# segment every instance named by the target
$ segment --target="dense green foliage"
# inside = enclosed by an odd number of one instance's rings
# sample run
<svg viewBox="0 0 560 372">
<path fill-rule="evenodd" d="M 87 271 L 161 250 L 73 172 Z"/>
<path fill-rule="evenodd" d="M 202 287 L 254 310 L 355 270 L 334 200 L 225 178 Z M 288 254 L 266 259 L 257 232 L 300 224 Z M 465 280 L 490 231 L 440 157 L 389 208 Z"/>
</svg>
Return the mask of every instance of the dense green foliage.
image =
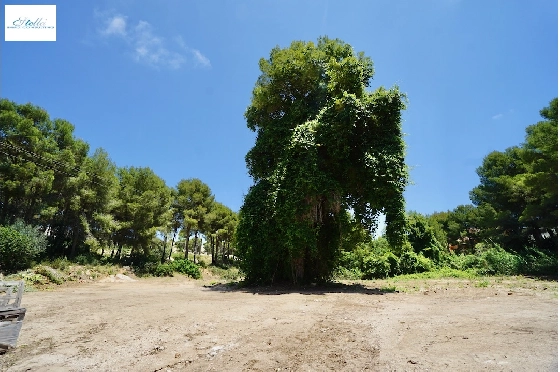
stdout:
<svg viewBox="0 0 560 372">
<path fill-rule="evenodd" d="M 216 202 L 208 186 L 198 179 L 181 180 L 176 189 L 171 188 L 148 167 L 117 167 L 104 150 L 98 149 L 90 155 L 88 143 L 74 137 L 72 124 L 62 119 L 51 120 L 45 110 L 30 104 L 18 104 L 5 99 L 0 99 L 0 223 L 3 239 L 0 245 L 0 272 L 27 268 L 39 253 L 44 251 L 45 258 L 69 257 L 75 261 L 81 257 L 93 257 L 91 253 L 109 254 L 114 262 L 127 263 L 133 262 L 140 272 L 153 272 L 158 262 L 163 263 L 169 259 L 173 249 L 182 249 L 174 245 L 181 234 L 187 248 L 192 233 L 194 236 L 194 246 L 200 250 L 203 235 L 210 241 L 216 260 L 225 261 L 234 253 L 231 244 L 238 216 L 224 205 Z M 23 221 L 21 226 L 31 225 L 23 235 L 13 230 L 12 224 L 17 220 Z M 31 236 L 42 237 L 40 248 L 35 244 L 39 241 Z M 157 274 L 165 273 L 165 267 L 161 267 Z M 41 231 L 33 235 L 28 231 Z"/>
<path fill-rule="evenodd" d="M 26 269 L 30 267 L 35 260 L 45 251 L 47 242 L 45 236 L 35 228 L 18 220 L 13 225 L 7 226 L 0 226 L 0 271 L 9 272 Z"/>
<path fill-rule="evenodd" d="M 172 267 L 174 271 L 190 276 L 196 279 L 200 278 L 201 277 L 201 273 L 199 267 L 191 261 L 183 259 L 184 260 L 176 260 L 171 263 L 171 267 Z"/>
<path fill-rule="evenodd" d="M 473 253 L 463 254 L 447 253 L 441 255 L 441 260 L 437 262 L 413 251 L 406 251 L 399 255 L 393 254 L 385 238 L 379 238 L 352 251 L 343 253 L 336 272 L 336 276 L 343 279 L 379 279 L 399 275 L 405 275 L 426 272 L 434 270 L 454 270 L 470 272 L 474 275 L 532 275 L 553 276 L 557 275 L 558 265 L 558 259 L 555 254 L 535 248 L 528 248 L 520 252 L 512 253 L 496 245 L 489 245 L 482 243 L 478 243 Z"/>
<path fill-rule="evenodd" d="M 558 184 L 557 153 L 557 98 L 540 112 L 545 120 L 527 128 L 526 141 L 519 146 L 509 148 L 504 152 L 493 152 L 485 158 L 481 167 L 476 170 L 482 183 L 471 192 L 472 205 L 461 205 L 450 211 L 423 215 L 413 212 L 407 214 L 406 244 L 395 248 L 384 238 L 368 242 L 362 239 L 354 248 L 345 248 L 340 260 L 337 275 L 342 278 L 357 279 L 383 278 L 388 276 L 412 274 L 434 270 L 458 270 L 471 272 L 475 275 L 519 275 L 524 274 L 550 276 L 557 276 L 558 264 L 558 235 L 557 212 Z M 361 236 L 354 231 L 353 236 Z"/>
<path fill-rule="evenodd" d="M 152 275 L 161 277 L 164 276 L 173 276 L 175 272 L 177 272 L 191 277 L 195 279 L 201 278 L 200 266 L 186 259 L 178 259 L 173 261 L 162 263 L 153 262 L 143 267 L 148 268 L 147 273 Z"/>
<path fill-rule="evenodd" d="M 320 38 L 317 43 L 294 42 L 287 48 L 273 48 L 269 58 L 258 61 L 261 72 L 254 89 L 252 101 L 245 114 L 248 127 L 257 133 L 256 143 L 246 156 L 248 169 L 255 182 L 245 197 L 237 233 L 237 247 L 248 282 L 265 283 L 288 280 L 296 283 L 330 279 L 337 260 L 346 212 L 353 209 L 356 221 L 373 230 L 381 211 L 388 217 L 387 237 L 395 247 L 402 244 L 405 225 L 403 191 L 407 181 L 407 170 L 404 164 L 404 143 L 402 139 L 400 114 L 404 107 L 404 96 L 396 87 L 389 90 L 380 87 L 372 93 L 366 90 L 373 75 L 373 62 L 362 53 L 355 54 L 351 46 L 339 40 Z"/>
<path fill-rule="evenodd" d="M 489 235 L 493 235 L 496 242 L 517 251 L 528 245 L 534 245 L 542 249 L 557 251 L 558 242 L 558 100 L 556 97 L 548 106 L 541 110 L 543 121 L 527 127 L 525 142 L 519 146 L 512 147 L 503 152 L 492 152 L 484 160 L 482 166 L 477 169 L 481 184 L 471 191 L 471 201 L 493 217 L 481 223 L 479 228 Z"/>
<path fill-rule="evenodd" d="M 425 215 L 413 212 L 404 213 L 403 191 L 407 181 L 400 117 L 405 98 L 397 88 L 366 91 L 374 72 L 371 60 L 341 41 L 322 38 L 316 43 L 293 42 L 287 49 L 273 48 L 269 59 L 260 59 L 261 72 L 245 115 L 248 127 L 257 133 L 257 141 L 245 158 L 254 183 L 246 196 L 239 216 L 214 198 L 209 186 L 197 178 L 183 179 L 173 189 L 147 167 L 117 167 L 102 148 L 91 153 L 87 143 L 74 137 L 74 126 L 63 119 L 51 120 L 44 110 L 30 104 L 20 104 L 0 99 L 0 272 L 5 273 L 26 269 L 39 259 L 51 261 L 36 268 L 37 275 L 55 283 L 62 281 L 55 269 L 68 268 L 70 261 L 84 265 L 118 263 L 131 266 L 139 274 L 166 276 L 179 272 L 199 279 L 204 262 L 195 263 L 187 260 L 190 250 L 193 261 L 204 250 L 211 255 L 214 270 L 237 261 L 248 283 L 322 281 L 335 276 L 354 279 L 369 279 L 400 275 L 414 275 L 435 270 L 457 274 L 458 270 L 474 275 L 558 275 L 558 123 L 557 98 L 541 111 L 542 121 L 527 127 L 525 142 L 501 152 L 495 151 L 486 156 L 477 171 L 481 182 L 470 194 L 472 205 L 460 205 L 452 210 Z M 386 215 L 388 224 L 384 237 L 371 239 L 381 213 Z M 170 260 L 173 251 L 185 259 Z M 236 267 L 230 276 L 237 278 L 240 273 Z"/>
</svg>

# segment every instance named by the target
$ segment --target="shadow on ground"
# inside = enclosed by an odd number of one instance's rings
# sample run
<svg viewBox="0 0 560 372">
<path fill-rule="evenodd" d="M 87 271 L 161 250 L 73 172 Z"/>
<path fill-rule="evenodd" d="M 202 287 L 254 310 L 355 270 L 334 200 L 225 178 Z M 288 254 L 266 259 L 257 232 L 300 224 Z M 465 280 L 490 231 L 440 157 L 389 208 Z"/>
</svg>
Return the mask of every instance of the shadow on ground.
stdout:
<svg viewBox="0 0 560 372">
<path fill-rule="evenodd" d="M 250 293 L 256 295 L 279 295 L 296 293 L 306 295 L 323 295 L 331 293 L 357 293 L 367 295 L 384 295 L 388 293 L 399 293 L 393 288 L 370 288 L 358 283 L 351 284 L 339 283 L 330 283 L 304 286 L 288 285 L 254 286 L 249 286 L 241 282 L 231 282 L 233 283 L 223 284 L 206 285 L 203 287 L 210 291 L 225 292 L 237 292 Z"/>
</svg>

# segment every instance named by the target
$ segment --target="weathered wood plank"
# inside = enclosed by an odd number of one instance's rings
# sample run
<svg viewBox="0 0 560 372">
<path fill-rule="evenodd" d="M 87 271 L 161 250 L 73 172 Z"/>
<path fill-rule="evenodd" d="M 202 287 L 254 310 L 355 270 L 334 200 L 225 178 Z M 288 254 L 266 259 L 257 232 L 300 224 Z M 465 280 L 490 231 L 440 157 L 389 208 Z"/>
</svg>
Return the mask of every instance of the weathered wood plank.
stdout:
<svg viewBox="0 0 560 372">
<path fill-rule="evenodd" d="M 0 281 L 0 310 L 11 309 L 15 309 L 20 307 L 21 303 L 22 296 L 24 291 L 24 281 Z"/>
<path fill-rule="evenodd" d="M 16 345 L 25 315 L 26 309 L 20 307 L 22 297 L 24 290 L 24 281 L 0 281 L 0 351 L 15 347 Z"/>
</svg>

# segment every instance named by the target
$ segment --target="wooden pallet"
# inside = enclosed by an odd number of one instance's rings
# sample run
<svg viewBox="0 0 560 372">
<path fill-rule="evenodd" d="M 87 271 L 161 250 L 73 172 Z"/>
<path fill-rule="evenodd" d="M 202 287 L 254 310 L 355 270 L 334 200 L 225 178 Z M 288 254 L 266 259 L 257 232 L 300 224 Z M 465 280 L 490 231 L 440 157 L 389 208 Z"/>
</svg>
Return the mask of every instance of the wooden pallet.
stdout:
<svg viewBox="0 0 560 372">
<path fill-rule="evenodd" d="M 24 281 L 0 281 L 0 310 L 5 310 L 10 309 L 19 308 L 21 304 L 21 301 L 24 289 Z"/>
<path fill-rule="evenodd" d="M 23 322 L 25 315 L 26 309 L 21 307 L 21 301 L 24 290 L 24 281 L 0 281 L 0 353 L 4 352 L 9 349 L 16 347 L 17 341 Z"/>
</svg>

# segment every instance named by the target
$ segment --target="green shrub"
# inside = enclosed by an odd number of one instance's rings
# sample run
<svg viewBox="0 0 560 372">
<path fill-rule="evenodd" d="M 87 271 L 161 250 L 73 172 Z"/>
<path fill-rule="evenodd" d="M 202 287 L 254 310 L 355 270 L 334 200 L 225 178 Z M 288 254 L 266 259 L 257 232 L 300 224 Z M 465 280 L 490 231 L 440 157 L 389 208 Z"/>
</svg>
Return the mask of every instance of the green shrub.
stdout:
<svg viewBox="0 0 560 372">
<path fill-rule="evenodd" d="M 47 266 L 40 265 L 34 268 L 35 272 L 48 278 L 50 282 L 52 282 L 59 285 L 63 283 L 64 279 L 62 275 L 56 270 L 52 268 Z"/>
<path fill-rule="evenodd" d="M 174 272 L 174 270 L 172 264 L 168 263 L 163 263 L 165 264 L 160 264 L 156 266 L 152 273 L 155 276 L 161 277 L 166 276 L 172 277 Z"/>
<path fill-rule="evenodd" d="M 431 260 L 421 255 L 419 255 L 412 251 L 405 251 L 400 258 L 400 272 L 403 274 L 408 274 L 419 273 L 428 271 L 433 270 L 434 266 Z"/>
<path fill-rule="evenodd" d="M 159 262 L 145 262 L 140 265 L 134 265 L 133 268 L 135 273 L 141 275 L 139 276 L 146 275 L 154 275 L 155 272 L 157 268 L 160 264 Z"/>
<path fill-rule="evenodd" d="M 337 279 L 344 280 L 359 280 L 363 278 L 364 276 L 363 272 L 358 268 L 356 267 L 349 269 L 345 267 L 339 266 L 335 271 L 334 277 Z"/>
<path fill-rule="evenodd" d="M 212 275 L 219 276 L 223 279 L 231 281 L 234 281 L 240 279 L 242 275 L 240 271 L 237 267 L 228 267 L 210 266 L 209 269 L 211 271 Z"/>
<path fill-rule="evenodd" d="M 44 284 L 47 282 L 47 278 L 44 276 L 40 274 L 36 273 L 29 269 L 25 271 L 18 274 L 25 282 L 27 284 L 35 285 L 36 284 Z"/>
<path fill-rule="evenodd" d="M 519 257 L 506 251 L 500 247 L 496 246 L 482 253 L 481 258 L 486 261 L 487 265 L 487 274 L 494 275 L 515 275 L 520 273 L 520 269 L 521 263 Z"/>
<path fill-rule="evenodd" d="M 432 263 L 440 264 L 443 259 L 444 253 L 443 255 L 441 247 L 437 244 L 433 244 L 428 247 L 423 249 L 421 253 L 423 257 L 430 259 Z"/>
<path fill-rule="evenodd" d="M 389 276 L 391 270 L 391 266 L 388 260 L 385 256 L 377 257 L 373 255 L 368 255 L 364 260 L 363 265 L 364 269 L 363 271 L 364 279 L 368 279 L 385 278 Z"/>
<path fill-rule="evenodd" d="M 417 263 L 418 273 L 432 271 L 435 267 L 435 266 L 432 260 L 422 255 L 417 255 Z"/>
<path fill-rule="evenodd" d="M 453 252 L 452 253 L 444 255 L 443 255 L 441 260 L 439 264 L 439 267 L 443 269 L 447 268 L 455 270 L 462 270 L 462 261 L 461 256 L 458 255 Z"/>
<path fill-rule="evenodd" d="M 460 268 L 462 270 L 472 269 L 476 269 L 480 273 L 484 275 L 488 273 L 490 269 L 487 261 L 481 256 L 472 254 L 464 255 L 459 256 Z"/>
<path fill-rule="evenodd" d="M 47 242 L 45 236 L 36 228 L 19 221 L 10 226 L 0 226 L 0 271 L 7 272 L 15 272 L 19 270 L 23 270 L 31 267 L 34 260 L 38 258 L 41 253 L 45 251 Z"/>
<path fill-rule="evenodd" d="M 173 260 L 177 260 L 184 259 L 184 252 L 173 252 L 171 256 Z"/>
<path fill-rule="evenodd" d="M 201 278 L 201 274 L 199 266 L 188 260 L 181 259 L 183 260 L 174 260 L 171 265 L 174 271 L 190 276 L 195 279 Z"/>
<path fill-rule="evenodd" d="M 354 250 L 356 251 L 348 252 L 344 251 L 340 253 L 338 265 L 349 270 L 356 269 L 354 268 L 358 269 L 362 267 L 362 257 L 360 257 L 358 250 Z"/>
<path fill-rule="evenodd" d="M 381 256 L 387 253 L 391 252 L 391 248 L 386 238 L 382 237 L 380 237 L 376 239 L 371 241 L 370 246 L 370 252 L 377 256 Z M 366 245 L 362 245 L 363 247 Z"/>
<path fill-rule="evenodd" d="M 76 257 L 75 257 L 73 261 L 77 263 L 79 265 L 84 265 L 82 266 L 90 265 L 95 266 L 100 264 L 100 260 L 99 260 L 98 256 L 97 256 L 93 254 L 83 254 Z"/>
<path fill-rule="evenodd" d="M 558 273 L 558 256 L 550 252 L 540 250 L 535 247 L 525 247 L 520 253 L 519 257 L 520 261 L 520 271 L 525 274 L 553 276 L 557 277 Z"/>
<path fill-rule="evenodd" d="M 207 268 L 207 266 L 208 266 L 206 261 L 204 261 L 206 260 L 202 258 L 201 259 L 200 254 L 197 259 L 197 263 L 196 263 L 199 267 L 203 268 Z"/>
<path fill-rule="evenodd" d="M 160 262 L 160 258 L 155 255 L 146 255 L 142 252 L 134 252 L 129 256 L 122 259 L 122 264 L 129 266 L 134 270 L 135 274 L 140 276 L 148 274 L 152 276 Z"/>
<path fill-rule="evenodd" d="M 480 243 L 475 246 L 475 254 L 461 255 L 450 254 L 444 259 L 445 266 L 452 269 L 465 270 L 475 270 L 480 275 L 517 275 L 523 272 L 524 265 L 527 261 L 522 256 L 507 252 L 499 246 Z"/>
<path fill-rule="evenodd" d="M 63 271 L 66 271 L 71 264 L 65 257 L 63 258 L 57 258 L 49 262 L 46 262 L 47 265 L 55 269 Z"/>
<path fill-rule="evenodd" d="M 382 257 L 382 259 L 388 262 L 390 267 L 389 272 L 389 276 L 393 276 L 398 274 L 400 271 L 400 260 L 396 255 L 391 252 L 386 252 Z"/>
</svg>

